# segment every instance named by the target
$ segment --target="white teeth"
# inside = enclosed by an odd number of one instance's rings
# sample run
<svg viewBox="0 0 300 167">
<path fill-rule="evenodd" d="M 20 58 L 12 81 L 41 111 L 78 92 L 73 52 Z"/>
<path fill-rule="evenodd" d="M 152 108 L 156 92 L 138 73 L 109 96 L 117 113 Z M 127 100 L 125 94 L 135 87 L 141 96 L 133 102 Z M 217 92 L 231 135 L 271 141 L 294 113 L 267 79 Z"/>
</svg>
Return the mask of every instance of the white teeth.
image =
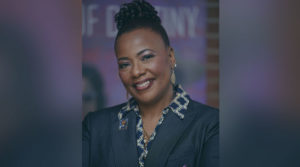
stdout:
<svg viewBox="0 0 300 167">
<path fill-rule="evenodd" d="M 140 84 L 136 84 L 137 89 L 138 88 L 142 88 L 147 87 L 150 83 L 149 79 L 148 81 L 145 82 Z"/>
</svg>

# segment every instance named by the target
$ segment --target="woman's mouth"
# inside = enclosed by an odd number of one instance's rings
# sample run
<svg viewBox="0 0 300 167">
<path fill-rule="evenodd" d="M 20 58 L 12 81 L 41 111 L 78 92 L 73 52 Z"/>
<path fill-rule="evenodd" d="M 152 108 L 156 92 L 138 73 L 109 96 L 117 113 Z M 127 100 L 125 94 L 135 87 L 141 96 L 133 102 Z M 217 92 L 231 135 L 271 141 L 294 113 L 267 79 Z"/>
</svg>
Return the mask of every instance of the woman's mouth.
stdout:
<svg viewBox="0 0 300 167">
<path fill-rule="evenodd" d="M 140 91 L 141 90 L 145 90 L 149 88 L 150 88 L 150 87 L 152 84 L 152 80 L 144 80 L 146 81 L 139 82 L 135 84 L 135 88 Z"/>
</svg>

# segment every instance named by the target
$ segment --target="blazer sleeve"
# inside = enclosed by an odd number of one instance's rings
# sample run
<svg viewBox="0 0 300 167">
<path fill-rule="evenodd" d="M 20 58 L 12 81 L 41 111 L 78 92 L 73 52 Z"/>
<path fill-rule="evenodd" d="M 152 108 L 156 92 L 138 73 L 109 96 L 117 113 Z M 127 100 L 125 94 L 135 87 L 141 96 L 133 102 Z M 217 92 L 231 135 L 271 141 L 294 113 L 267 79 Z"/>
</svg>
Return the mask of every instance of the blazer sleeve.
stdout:
<svg viewBox="0 0 300 167">
<path fill-rule="evenodd" d="M 215 120 L 208 126 L 207 131 L 206 139 L 204 144 L 203 149 L 201 154 L 198 154 L 199 157 L 196 159 L 200 160 L 198 161 L 196 166 L 199 167 L 219 167 L 219 121 L 217 120 Z"/>
<path fill-rule="evenodd" d="M 82 167 L 89 167 L 90 165 L 90 143 L 91 136 L 90 129 L 90 115 L 92 114 L 88 114 L 85 118 L 83 122 L 82 123 Z"/>
</svg>

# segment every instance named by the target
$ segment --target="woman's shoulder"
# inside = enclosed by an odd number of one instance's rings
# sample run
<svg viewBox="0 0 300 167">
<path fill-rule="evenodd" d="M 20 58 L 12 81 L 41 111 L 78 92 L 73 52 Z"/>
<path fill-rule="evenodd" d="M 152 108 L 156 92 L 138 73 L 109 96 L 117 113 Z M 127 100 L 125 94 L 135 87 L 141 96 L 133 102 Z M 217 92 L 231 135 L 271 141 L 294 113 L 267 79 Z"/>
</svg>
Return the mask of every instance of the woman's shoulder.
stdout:
<svg viewBox="0 0 300 167">
<path fill-rule="evenodd" d="M 205 123 L 210 124 L 212 123 L 215 124 L 219 122 L 219 109 L 215 108 L 205 104 L 192 100 L 190 100 L 188 108 L 188 112 L 190 112 L 194 114 L 192 115 L 198 119 L 195 120 L 199 120 L 197 122 Z"/>
<path fill-rule="evenodd" d="M 206 112 L 210 114 L 217 114 L 219 113 L 219 109 L 216 108 L 202 103 L 198 102 L 194 100 L 190 99 L 189 103 L 190 103 L 189 107 L 193 110 L 201 110 L 202 112 Z"/>
<path fill-rule="evenodd" d="M 192 100 L 191 100 L 188 108 L 190 113 L 193 118 L 193 124 L 191 124 L 196 130 L 197 132 L 201 132 L 198 134 L 202 134 L 203 130 L 205 130 L 205 142 L 214 136 L 218 136 L 219 132 L 219 111 L 218 109 L 196 101 Z"/>
<path fill-rule="evenodd" d="M 121 108 L 127 104 L 126 102 L 124 103 L 113 106 L 108 107 L 92 112 L 90 112 L 86 115 L 85 120 L 89 119 L 88 120 L 90 121 L 97 120 L 97 122 L 101 120 L 108 120 L 109 117 L 110 119 L 112 115 L 117 115 L 117 114 L 121 109 Z"/>
</svg>

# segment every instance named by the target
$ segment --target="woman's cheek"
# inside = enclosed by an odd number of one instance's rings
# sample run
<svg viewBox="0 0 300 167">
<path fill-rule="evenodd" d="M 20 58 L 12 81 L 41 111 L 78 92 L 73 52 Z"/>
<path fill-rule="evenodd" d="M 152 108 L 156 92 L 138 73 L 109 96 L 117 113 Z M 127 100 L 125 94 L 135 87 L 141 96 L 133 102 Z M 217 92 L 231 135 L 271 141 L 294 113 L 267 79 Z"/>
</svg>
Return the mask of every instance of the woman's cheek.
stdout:
<svg viewBox="0 0 300 167">
<path fill-rule="evenodd" d="M 124 72 L 119 72 L 119 75 L 122 82 L 125 86 L 129 83 L 127 83 L 128 81 L 128 75 Z"/>
<path fill-rule="evenodd" d="M 159 74 L 167 70 L 169 65 L 168 64 L 166 60 L 164 59 L 155 59 L 157 60 L 153 61 L 153 63 L 150 63 L 149 68 L 151 68 L 153 72 L 156 72 L 154 73 Z"/>
</svg>

